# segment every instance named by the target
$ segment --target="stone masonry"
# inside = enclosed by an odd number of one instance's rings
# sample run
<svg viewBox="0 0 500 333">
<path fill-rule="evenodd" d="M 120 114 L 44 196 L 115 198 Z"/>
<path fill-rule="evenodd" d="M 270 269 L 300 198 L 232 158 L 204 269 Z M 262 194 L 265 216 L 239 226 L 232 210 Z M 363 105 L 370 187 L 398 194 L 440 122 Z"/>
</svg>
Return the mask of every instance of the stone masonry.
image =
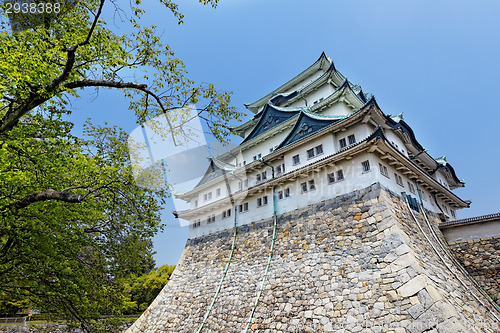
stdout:
<svg viewBox="0 0 500 333">
<path fill-rule="evenodd" d="M 500 303 L 500 237 L 485 238 L 463 241 L 454 242 L 449 244 L 451 251 L 466 270 L 470 273 L 486 292 Z"/>
<path fill-rule="evenodd" d="M 428 239 L 424 235 L 418 226 L 404 200 L 375 183 L 370 187 L 320 203 L 305 209 L 279 215 L 276 242 L 267 280 L 248 332 L 389 332 L 393 333 L 448 332 L 500 332 L 499 319 L 500 314 L 453 263 L 433 237 L 422 215 L 412 210 Z M 217 289 L 230 253 L 233 230 L 228 230 L 188 241 L 181 259 L 168 284 L 128 332 L 197 332 Z M 245 328 L 254 305 L 267 263 L 273 231 L 273 220 L 263 220 L 238 228 L 235 251 L 221 290 L 202 332 L 241 332 Z M 436 230 L 439 220 L 434 216 L 429 216 Z"/>
</svg>

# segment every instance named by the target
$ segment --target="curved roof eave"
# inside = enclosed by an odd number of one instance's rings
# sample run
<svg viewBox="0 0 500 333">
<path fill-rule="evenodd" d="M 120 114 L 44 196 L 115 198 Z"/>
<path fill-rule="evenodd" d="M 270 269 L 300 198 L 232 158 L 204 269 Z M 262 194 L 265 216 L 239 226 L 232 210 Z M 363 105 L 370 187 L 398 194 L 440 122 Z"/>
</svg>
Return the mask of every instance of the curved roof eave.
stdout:
<svg viewBox="0 0 500 333">
<path fill-rule="evenodd" d="M 278 107 L 269 102 L 264 106 L 264 108 L 258 122 L 249 134 L 241 143 L 242 144 L 247 142 L 258 136 L 263 133 L 256 134 L 263 125 L 262 125 L 266 117 L 266 114 L 272 110 L 279 113 L 289 113 L 288 119 L 298 114 L 302 108 L 284 108 Z M 266 132 L 271 129 L 284 122 L 285 121 L 280 122 L 275 124 L 265 131 Z"/>
<path fill-rule="evenodd" d="M 322 101 L 312 106 L 310 110 L 320 110 L 326 107 L 335 102 L 341 96 L 345 93 L 350 93 L 351 96 L 355 97 L 355 100 L 350 100 L 353 104 L 357 102 L 358 105 L 355 105 L 359 108 L 363 107 L 367 102 L 362 100 L 352 89 L 349 82 L 347 77 L 342 84 L 331 94 Z"/>
<path fill-rule="evenodd" d="M 386 119 L 386 124 L 390 126 L 392 128 L 396 130 L 396 129 L 400 129 L 405 133 L 407 133 L 413 146 L 420 151 L 424 151 L 424 148 L 417 140 L 413 131 L 409 125 L 401 118 L 396 118 L 400 121 L 396 121 L 388 115 L 385 115 Z"/>
<path fill-rule="evenodd" d="M 324 126 L 318 128 L 314 130 L 313 129 L 308 133 L 297 140 L 298 141 L 302 140 L 311 135 L 341 120 L 347 118 L 345 117 L 323 116 L 317 115 L 307 111 L 302 110 L 299 115 L 293 127 L 286 137 L 282 141 L 276 148 L 276 150 L 280 149 L 296 141 L 289 142 L 297 133 L 296 132 L 305 117 L 310 119 L 320 126 L 319 123 L 324 122 Z"/>
<path fill-rule="evenodd" d="M 280 91 L 285 91 L 295 84 L 300 81 L 316 68 L 321 69 L 326 63 L 330 64 L 330 60 L 326 56 L 325 52 L 323 51 L 318 59 L 311 65 L 306 69 L 288 81 L 265 96 L 256 101 L 252 103 L 244 103 L 245 107 L 254 113 L 256 113 L 261 105 L 265 104 L 272 96 L 277 94 Z"/>
<path fill-rule="evenodd" d="M 440 158 L 436 158 L 435 160 L 438 166 L 436 167 L 439 169 L 446 169 L 451 175 L 456 184 L 461 187 L 464 187 L 466 182 L 465 181 L 458 178 L 453 167 L 446 161 L 446 157 L 444 156 Z"/>
</svg>

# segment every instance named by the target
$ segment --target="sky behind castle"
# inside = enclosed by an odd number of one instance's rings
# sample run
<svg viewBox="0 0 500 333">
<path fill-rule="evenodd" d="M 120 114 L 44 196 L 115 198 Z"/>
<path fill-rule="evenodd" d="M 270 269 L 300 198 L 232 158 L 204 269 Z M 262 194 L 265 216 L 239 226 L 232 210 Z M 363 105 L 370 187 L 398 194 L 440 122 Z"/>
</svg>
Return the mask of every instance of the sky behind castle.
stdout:
<svg viewBox="0 0 500 333">
<path fill-rule="evenodd" d="M 500 181 L 497 171 L 500 161 L 497 134 L 500 122 L 500 111 L 496 101 L 500 88 L 500 19 L 500 3 L 495 1 L 437 1 L 423 0 L 365 1 L 221 0 L 218 9 L 200 5 L 196 0 L 183 0 L 180 9 L 185 15 L 184 24 L 178 26 L 172 16 L 153 1 L 148 0 L 146 20 L 158 26 L 164 43 L 168 43 L 185 64 L 191 78 L 198 82 L 213 82 L 218 89 L 233 90 L 233 105 L 245 112 L 244 102 L 253 102 L 292 78 L 313 63 L 323 51 L 332 58 L 337 69 L 353 83 L 359 83 L 365 92 L 373 93 L 383 112 L 394 115 L 403 112 L 405 121 L 412 127 L 419 141 L 434 158 L 446 155 L 459 177 L 467 181 L 466 187 L 453 191 L 462 198 L 472 200 L 471 208 L 458 211 L 458 218 L 500 212 L 498 192 Z M 73 121 L 81 125 L 86 117 L 90 117 L 97 123 L 117 124 L 130 133 L 136 126 L 135 119 L 121 93 L 102 91 L 97 98 L 93 93 L 74 103 Z M 182 252 L 187 236 L 187 228 L 180 228 L 171 214 L 173 206 L 165 208 L 163 221 L 167 224 L 164 233 L 155 237 L 156 265 L 176 264 Z"/>
</svg>

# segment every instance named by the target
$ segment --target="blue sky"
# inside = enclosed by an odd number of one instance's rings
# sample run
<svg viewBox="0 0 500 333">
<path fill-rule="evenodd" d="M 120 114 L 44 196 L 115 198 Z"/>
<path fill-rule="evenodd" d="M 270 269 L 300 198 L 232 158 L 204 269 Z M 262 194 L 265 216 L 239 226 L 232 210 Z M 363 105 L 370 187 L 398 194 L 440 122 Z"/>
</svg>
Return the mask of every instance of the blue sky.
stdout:
<svg viewBox="0 0 500 333">
<path fill-rule="evenodd" d="M 500 119 L 497 97 L 500 90 L 500 19 L 500 1 L 382 1 L 365 1 L 221 0 L 218 9 L 204 6 L 193 0 L 183 0 L 180 9 L 185 15 L 184 24 L 178 26 L 171 15 L 151 0 L 147 0 L 147 21 L 158 26 L 164 42 L 169 44 L 185 64 L 191 78 L 198 82 L 212 82 L 220 89 L 233 91 L 233 105 L 245 112 L 243 103 L 254 101 L 293 77 L 314 62 L 323 50 L 332 58 L 337 69 L 353 83 L 359 83 L 365 91 L 374 94 L 379 105 L 385 113 L 395 114 L 403 112 L 405 121 L 412 127 L 420 143 L 435 157 L 446 155 L 459 177 L 467 181 L 466 187 L 454 192 L 462 198 L 472 200 L 471 208 L 457 212 L 459 218 L 499 212 L 497 191 L 500 181 L 497 171 L 500 161 L 497 133 Z M 126 101 L 119 92 L 101 91 L 98 96 L 86 95 L 74 104 L 73 120 L 80 125 L 87 116 L 97 123 L 117 124 L 130 133 L 137 125 Z M 156 265 L 176 264 L 182 252 L 187 235 L 187 228 L 179 228 L 171 214 L 172 206 L 167 206 L 164 213 L 165 232 L 155 237 Z"/>
</svg>

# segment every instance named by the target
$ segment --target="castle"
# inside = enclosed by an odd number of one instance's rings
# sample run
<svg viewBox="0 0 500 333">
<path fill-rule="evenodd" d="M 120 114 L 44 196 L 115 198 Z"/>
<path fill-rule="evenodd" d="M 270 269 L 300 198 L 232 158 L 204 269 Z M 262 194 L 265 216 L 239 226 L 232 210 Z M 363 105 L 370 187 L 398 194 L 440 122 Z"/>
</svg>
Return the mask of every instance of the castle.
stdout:
<svg viewBox="0 0 500 333">
<path fill-rule="evenodd" d="M 289 81 L 255 102 L 244 106 L 254 114 L 252 119 L 234 129 L 243 139 L 238 147 L 218 156 L 211 157 L 206 173 L 194 188 L 176 196 L 189 203 L 190 209 L 175 212 L 176 217 L 189 221 L 189 240 L 171 282 L 129 331 L 208 332 L 276 332 L 330 331 L 341 332 L 495 332 L 500 314 L 496 306 L 452 256 L 438 225 L 456 221 L 456 211 L 471 204 L 452 193 L 453 189 L 464 186 L 445 157 L 433 158 L 421 145 L 401 114 L 393 116 L 383 113 L 375 99 L 336 70 L 333 62 L 323 53 L 313 64 Z"/>
</svg>

